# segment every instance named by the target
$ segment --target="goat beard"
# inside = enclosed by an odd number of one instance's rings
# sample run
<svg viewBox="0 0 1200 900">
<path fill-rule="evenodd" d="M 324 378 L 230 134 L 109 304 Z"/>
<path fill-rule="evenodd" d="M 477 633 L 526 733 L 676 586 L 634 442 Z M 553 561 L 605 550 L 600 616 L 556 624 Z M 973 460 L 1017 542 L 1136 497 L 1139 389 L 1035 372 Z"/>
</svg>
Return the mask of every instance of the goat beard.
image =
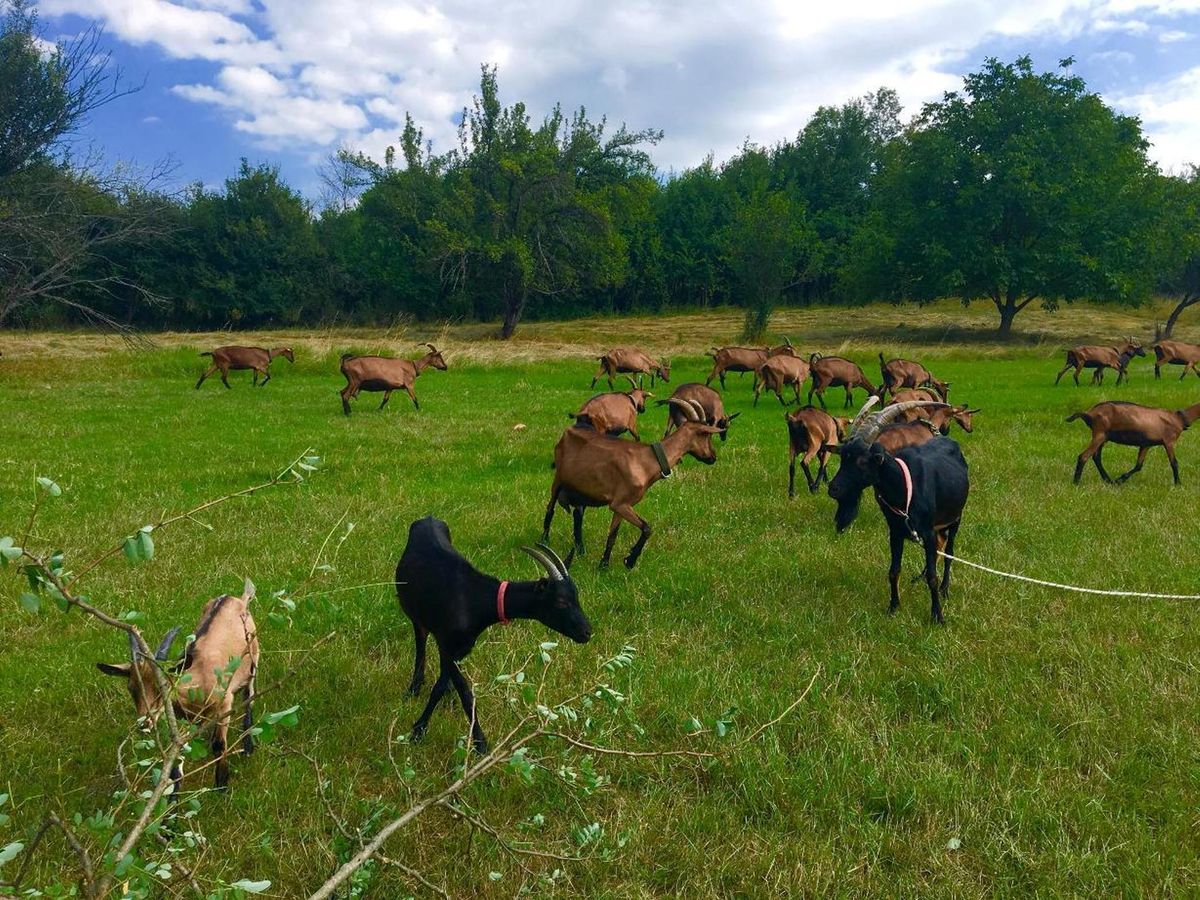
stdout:
<svg viewBox="0 0 1200 900">
<path fill-rule="evenodd" d="M 837 532 L 841 533 L 849 527 L 857 517 L 860 507 L 861 491 L 839 499 L 835 516 L 835 524 Z"/>
</svg>

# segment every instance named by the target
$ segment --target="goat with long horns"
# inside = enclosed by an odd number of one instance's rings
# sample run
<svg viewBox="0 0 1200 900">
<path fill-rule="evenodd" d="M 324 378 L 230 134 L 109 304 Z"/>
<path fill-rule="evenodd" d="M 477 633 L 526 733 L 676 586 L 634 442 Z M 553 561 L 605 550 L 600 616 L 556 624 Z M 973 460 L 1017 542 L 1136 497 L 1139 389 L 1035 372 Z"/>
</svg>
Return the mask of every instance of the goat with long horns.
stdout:
<svg viewBox="0 0 1200 900">
<path fill-rule="evenodd" d="M 903 447 L 893 455 L 875 441 L 883 427 L 908 409 L 930 404 L 919 400 L 893 404 L 873 415 L 869 412 L 879 397 L 869 398 L 850 426 L 848 439 L 840 448 L 841 465 L 827 492 L 838 504 L 834 522 L 840 534 L 857 518 L 862 491 L 871 486 L 889 527 L 891 557 L 889 581 L 891 595 L 889 613 L 894 613 L 899 607 L 898 585 L 905 539 L 916 540 L 925 550 L 924 576 L 931 594 L 931 613 L 934 623 L 944 624 L 941 603 L 949 594 L 951 558 L 969 490 L 968 467 L 957 443 L 941 435 L 917 446 Z M 938 552 L 944 550 L 947 555 L 940 587 L 936 568 Z"/>
</svg>

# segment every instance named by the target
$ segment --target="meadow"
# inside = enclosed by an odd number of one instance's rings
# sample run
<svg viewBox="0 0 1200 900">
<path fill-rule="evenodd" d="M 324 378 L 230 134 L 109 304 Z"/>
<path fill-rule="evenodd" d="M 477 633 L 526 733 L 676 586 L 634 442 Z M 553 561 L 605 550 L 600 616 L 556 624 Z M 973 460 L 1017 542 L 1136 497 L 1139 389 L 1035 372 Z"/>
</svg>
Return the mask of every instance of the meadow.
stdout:
<svg viewBox="0 0 1200 900">
<path fill-rule="evenodd" d="M 613 677 L 629 708 L 603 735 L 628 749 L 687 748 L 719 752 L 718 761 L 599 759 L 594 767 L 610 780 L 582 799 L 555 781 L 553 748 L 530 785 L 505 769 L 470 788 L 470 807 L 512 837 L 570 854 L 582 825 L 604 830 L 579 862 L 516 856 L 436 809 L 396 835 L 385 850 L 458 896 L 1002 896 L 1193 895 L 1200 887 L 1199 602 L 1080 596 L 957 568 L 944 629 L 932 626 L 916 553 L 907 549 L 899 614 L 887 616 L 887 537 L 881 515 L 867 500 L 853 528 L 836 536 L 831 499 L 803 491 L 789 503 L 784 412 L 772 395 L 753 408 L 750 377 L 729 377 L 726 408 L 742 412 L 712 467 L 687 460 L 638 507 L 655 531 L 636 570 L 595 567 L 610 514 L 591 510 L 584 523 L 588 552 L 572 569 L 595 635 L 587 646 L 559 639 L 546 691 L 565 697 L 594 680 L 599 663 L 631 644 L 635 663 Z M 91 577 L 87 593 L 106 609 L 143 611 L 151 641 L 174 625 L 193 627 L 203 602 L 253 577 L 261 597 L 306 583 L 316 562 L 328 563 L 287 623 L 258 619 L 267 683 L 327 633 L 337 633 L 266 701 L 264 711 L 300 705 L 299 723 L 250 759 L 234 758 L 231 793 L 204 799 L 199 827 L 208 840 L 192 859 L 203 879 L 269 878 L 268 896 L 301 897 L 335 869 L 339 840 L 328 809 L 370 834 L 381 818 L 445 783 L 464 717 L 448 696 L 420 745 L 388 743 L 417 717 L 424 702 L 403 696 L 413 661 L 411 631 L 388 584 L 412 520 L 430 513 L 448 521 L 458 549 L 487 573 L 531 579 L 537 568 L 518 548 L 539 538 L 555 440 L 588 391 L 598 352 L 620 343 L 671 355 L 673 386 L 708 374 L 707 347 L 734 339 L 738 313 L 529 324 L 509 344 L 488 340 L 484 326 L 224 335 L 157 335 L 154 349 L 136 350 L 94 335 L 0 333 L 0 535 L 22 530 L 41 475 L 55 478 L 64 495 L 41 512 L 33 538 L 78 560 L 158 517 L 263 480 L 311 445 L 325 461 L 310 479 L 228 504 L 158 536 L 155 559 L 134 567 L 117 558 Z M 1154 381 L 1150 359 L 1135 359 L 1126 385 L 1052 386 L 1066 345 L 1135 333 L 1147 341 L 1154 310 L 1115 312 L 1085 305 L 1025 315 L 1023 339 L 994 344 L 987 310 L 933 307 L 781 311 L 771 329 L 805 349 L 851 356 L 878 379 L 877 352 L 916 357 L 953 383 L 951 398 L 982 408 L 973 435 L 956 430 L 973 478 L 958 554 L 1005 571 L 1098 588 L 1200 594 L 1195 555 L 1200 476 L 1200 434 L 1184 434 L 1178 449 L 1183 485 L 1175 488 L 1162 450 L 1126 485 L 1103 485 L 1090 465 L 1077 488 L 1070 479 L 1088 430 L 1063 418 L 1109 397 L 1179 409 L 1200 399 L 1200 379 Z M 22 610 L 19 578 L 0 571 L 0 791 L 11 794 L 0 846 L 54 809 L 66 815 L 102 808 L 117 785 L 115 749 L 134 717 L 125 688 L 93 665 L 123 658 L 120 637 L 75 613 Z M 420 413 L 400 394 L 380 414 L 377 395 L 361 394 L 349 419 L 339 409 L 339 354 L 384 350 L 415 357 L 417 340 L 434 340 L 450 365 L 417 380 Z M 502 734 L 518 715 L 495 680 L 555 636 L 535 622 L 487 632 L 466 663 L 489 735 Z M 193 391 L 203 349 L 224 342 L 294 345 L 296 365 L 276 359 L 267 388 L 251 389 L 247 372 Z M 428 895 L 394 868 L 378 868 L 362 886 L 369 897 Z M 59 840 L 34 865 L 41 883 L 69 876 L 70 857 Z M 811 692 L 793 713 L 749 743 L 737 743 L 796 699 L 816 675 Z M 660 436 L 666 414 L 655 406 L 642 417 L 642 436 Z M 1105 463 L 1114 475 L 1132 465 L 1132 449 L 1110 448 Z M 571 517 L 558 513 L 551 542 L 566 555 Z M 636 535 L 625 525 L 614 556 L 623 556 Z M 389 749 L 412 774 L 396 779 Z M 1177 338 L 1200 340 L 1200 329 L 1180 327 Z M 308 755 L 320 763 L 327 803 Z"/>
</svg>

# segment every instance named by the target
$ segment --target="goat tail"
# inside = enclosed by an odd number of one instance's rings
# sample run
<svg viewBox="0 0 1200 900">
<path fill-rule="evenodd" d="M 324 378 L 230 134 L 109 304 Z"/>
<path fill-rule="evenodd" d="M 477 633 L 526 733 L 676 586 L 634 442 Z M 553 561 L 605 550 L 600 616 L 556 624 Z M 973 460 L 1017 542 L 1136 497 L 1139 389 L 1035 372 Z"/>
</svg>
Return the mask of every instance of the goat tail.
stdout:
<svg viewBox="0 0 1200 900">
<path fill-rule="evenodd" d="M 1071 422 L 1077 420 L 1081 420 L 1090 426 L 1092 425 L 1091 418 L 1087 413 L 1081 411 L 1073 414 L 1065 419 L 1065 422 Z"/>
<path fill-rule="evenodd" d="M 213 355 L 214 354 L 210 351 L 199 352 L 199 356 L 203 357 L 207 356 L 208 357 L 212 357 Z"/>
<path fill-rule="evenodd" d="M 711 347 L 711 351 L 706 351 L 705 355 L 710 357 L 716 360 L 719 349 L 715 347 Z"/>
<path fill-rule="evenodd" d="M 878 354 L 881 367 L 886 365 L 886 361 L 884 356 L 882 352 L 879 352 Z"/>
</svg>

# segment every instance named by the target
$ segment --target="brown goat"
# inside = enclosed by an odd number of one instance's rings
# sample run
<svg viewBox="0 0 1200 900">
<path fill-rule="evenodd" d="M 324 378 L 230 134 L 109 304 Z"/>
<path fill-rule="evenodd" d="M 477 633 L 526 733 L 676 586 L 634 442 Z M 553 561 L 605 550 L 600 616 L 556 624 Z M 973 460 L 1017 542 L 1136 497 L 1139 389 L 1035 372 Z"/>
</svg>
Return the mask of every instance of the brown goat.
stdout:
<svg viewBox="0 0 1200 900">
<path fill-rule="evenodd" d="M 726 372 L 755 373 L 755 385 L 758 381 L 757 374 L 763 363 L 770 357 L 782 354 L 795 355 L 795 351 L 789 339 L 785 338 L 785 343 L 774 348 L 768 347 L 755 348 L 745 347 L 736 347 L 712 348 L 712 352 L 707 354 L 714 359 L 713 369 L 704 382 L 705 386 L 709 386 L 714 378 L 719 378 L 722 390 L 726 388 L 725 377 Z"/>
<path fill-rule="evenodd" d="M 971 409 L 967 405 L 955 406 L 939 402 L 922 408 L 912 408 L 899 413 L 897 419 L 902 422 L 927 421 L 938 432 L 944 436 L 949 434 L 951 422 L 957 422 L 965 432 L 971 433 L 973 429 L 973 416 L 982 411 L 978 409 Z M 911 398 L 919 400 L 924 398 Z"/>
<path fill-rule="evenodd" d="M 827 408 L 823 396 L 826 389 L 832 387 L 844 387 L 846 396 L 844 407 L 849 408 L 853 403 L 853 388 L 861 388 L 867 391 L 868 395 L 876 394 L 876 388 L 866 377 L 862 369 L 855 363 L 844 358 L 834 356 L 824 357 L 815 352 L 810 358 L 812 378 L 807 400 L 810 405 L 815 391 L 822 408 Z"/>
<path fill-rule="evenodd" d="M 640 535 L 625 560 L 626 568 L 634 567 L 651 533 L 651 527 L 634 509 L 654 483 L 668 476 L 687 454 L 708 465 L 717 461 L 711 438 L 720 430 L 700 422 L 693 407 L 680 403 L 687 411 L 690 420 L 662 441 L 650 445 L 612 439 L 589 430 L 572 428 L 566 430 L 555 448 L 554 459 L 555 473 L 543 525 L 543 540 L 548 540 L 556 504 L 572 511 L 574 530 L 574 552 L 583 553 L 582 527 L 585 508 L 606 506 L 614 512 L 600 566 L 607 567 L 622 519 L 640 529 Z"/>
<path fill-rule="evenodd" d="M 800 387 L 810 375 L 810 364 L 801 358 L 786 354 L 781 354 L 767 359 L 756 373 L 754 406 L 757 406 L 760 395 L 764 389 L 774 392 L 782 405 L 786 405 L 782 395 L 783 389 L 789 385 L 793 388 L 796 403 L 800 403 Z"/>
<path fill-rule="evenodd" d="M 217 348 L 213 351 L 201 352 L 200 356 L 212 357 L 212 364 L 201 376 L 195 386 L 198 390 L 208 376 L 220 370 L 222 382 L 227 388 L 231 387 L 227 379 L 230 370 L 254 370 L 253 385 L 259 386 L 258 379 L 260 375 L 264 376 L 261 386 L 265 386 L 270 379 L 269 367 L 272 360 L 278 356 L 282 356 L 294 363 L 293 349 L 284 347 L 267 350 L 259 347 L 227 346 Z"/>
<path fill-rule="evenodd" d="M 598 394 L 587 401 L 578 412 L 567 414 L 576 420 L 576 426 L 590 427 L 600 433 L 615 437 L 628 431 L 636 440 L 641 441 L 637 429 L 637 416 L 645 411 L 646 399 L 654 396 L 651 392 L 641 389 L 635 385 L 632 390 L 625 392 L 613 392 Z"/>
<path fill-rule="evenodd" d="M 671 399 L 690 404 L 702 422 L 720 429 L 720 437 L 722 441 L 726 440 L 730 422 L 741 413 L 728 415 L 724 408 L 722 398 L 718 392 L 704 385 L 697 383 L 685 383 L 676 388 L 669 400 L 659 400 L 656 405 L 668 405 L 668 418 L 664 438 L 687 421 L 689 417 L 680 405 L 671 403 Z"/>
<path fill-rule="evenodd" d="M 617 374 L 642 375 L 650 374 L 652 387 L 655 383 L 656 376 L 666 382 L 670 381 L 670 360 L 663 363 L 658 362 L 642 351 L 628 348 L 617 348 L 599 358 L 600 368 L 591 381 L 592 388 L 602 376 L 607 375 L 609 387 L 613 387 L 613 379 Z"/>
<path fill-rule="evenodd" d="M 430 343 L 425 343 L 429 350 L 423 357 L 416 361 L 376 356 L 356 356 L 344 353 L 341 359 L 341 371 L 348 383 L 340 392 L 344 414 L 349 416 L 351 412 L 349 402 L 361 391 L 385 393 L 379 408 L 381 411 L 387 404 L 394 389 L 404 389 L 412 400 L 415 409 L 419 410 L 419 404 L 413 389 L 414 382 L 424 369 L 430 367 L 444 371 L 448 368 L 440 352 Z"/>
<path fill-rule="evenodd" d="M 1152 346 L 1155 356 L 1155 363 L 1154 370 L 1156 379 L 1161 377 L 1161 369 L 1162 365 L 1174 364 L 1183 365 L 1183 370 L 1179 380 L 1185 379 L 1189 369 L 1200 378 L 1200 371 L 1196 368 L 1200 360 L 1200 345 L 1171 340 L 1160 340 Z"/>
<path fill-rule="evenodd" d="M 1067 351 L 1065 365 L 1055 378 L 1055 386 L 1067 371 L 1074 368 L 1073 378 L 1077 387 L 1079 383 L 1079 374 L 1085 368 L 1094 369 L 1092 384 L 1102 384 L 1105 368 L 1113 368 L 1118 372 L 1117 385 L 1127 378 L 1127 364 L 1135 356 L 1145 356 L 1145 350 L 1134 338 L 1127 338 L 1122 343 L 1111 347 L 1099 346 L 1084 346 L 1073 348 Z"/>
<path fill-rule="evenodd" d="M 137 712 L 148 731 L 163 712 L 164 703 L 154 669 L 169 671 L 172 675 L 171 700 L 176 714 L 210 733 L 211 750 L 216 759 L 214 787 L 221 789 L 228 785 L 229 767 L 226 759 L 228 731 L 235 695 L 241 694 L 243 702 L 242 750 L 247 755 L 252 752 L 252 707 L 259 656 L 259 645 L 255 624 L 248 607 L 255 594 L 255 585 L 247 578 L 241 597 L 223 595 L 207 602 L 183 659 L 173 664 L 166 662 L 170 646 L 180 628 L 172 629 L 160 644 L 152 660 L 141 655 L 131 634 L 131 661 L 120 664 L 97 663 L 97 668 L 105 674 L 127 679 Z M 173 773 L 177 792 L 183 772 L 178 767 Z"/>
<path fill-rule="evenodd" d="M 874 443 L 879 444 L 889 453 L 894 455 L 897 451 L 906 447 L 918 446 L 931 440 L 939 434 L 938 430 L 929 419 L 923 418 L 915 420 L 885 425 L 874 439 Z"/>
<path fill-rule="evenodd" d="M 901 403 L 915 401 L 942 403 L 941 399 L 932 388 L 919 388 L 915 389 L 907 389 L 898 391 L 893 394 L 892 403 Z"/>
<path fill-rule="evenodd" d="M 926 367 L 917 362 L 899 358 L 886 361 L 882 353 L 879 353 L 880 368 L 882 381 L 879 390 L 881 400 L 886 392 L 890 392 L 894 395 L 899 389 L 931 387 L 938 395 L 938 399 L 946 401 L 950 384 L 936 379 Z"/>
<path fill-rule="evenodd" d="M 788 492 L 788 497 L 793 499 L 796 461 L 797 456 L 801 456 L 801 465 L 811 493 L 816 492 L 823 481 L 828 481 L 827 465 L 830 455 L 836 452 L 834 448 L 843 440 L 850 420 L 844 417 L 835 417 L 815 407 L 808 406 L 784 415 L 789 435 L 789 450 L 790 454 Z M 818 470 L 815 479 L 811 473 L 809 464 L 815 457 L 818 461 Z"/>
<path fill-rule="evenodd" d="M 1102 448 L 1108 442 L 1140 448 L 1133 468 L 1116 479 L 1114 483 L 1122 483 L 1142 468 L 1148 450 L 1154 446 L 1163 446 L 1171 466 L 1175 485 L 1181 484 L 1174 449 L 1178 437 L 1200 416 L 1200 403 L 1178 411 L 1173 411 L 1120 401 L 1107 401 L 1096 404 L 1087 411 L 1074 413 L 1066 421 L 1082 420 L 1092 429 L 1092 437 L 1088 445 L 1078 457 L 1073 482 L 1078 485 L 1087 459 L 1092 459 L 1103 480 L 1109 483 L 1114 481 L 1104 469 L 1101 458 Z"/>
</svg>

